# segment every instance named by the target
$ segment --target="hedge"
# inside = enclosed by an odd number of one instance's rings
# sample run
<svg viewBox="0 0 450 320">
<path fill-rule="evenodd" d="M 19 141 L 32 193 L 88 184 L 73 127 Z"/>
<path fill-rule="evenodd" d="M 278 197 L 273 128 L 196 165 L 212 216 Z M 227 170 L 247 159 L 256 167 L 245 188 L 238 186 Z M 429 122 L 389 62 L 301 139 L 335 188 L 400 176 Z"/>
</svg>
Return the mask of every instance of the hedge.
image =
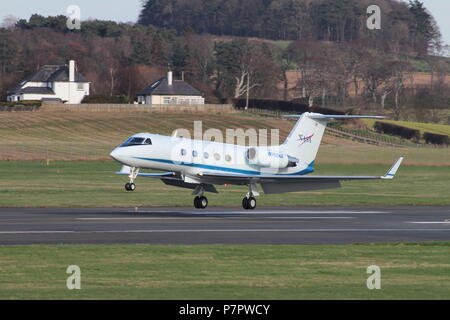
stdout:
<svg viewBox="0 0 450 320">
<path fill-rule="evenodd" d="M 329 114 L 344 115 L 344 112 L 332 109 L 319 107 L 314 107 L 310 108 L 307 104 L 300 103 L 276 100 L 256 99 L 249 99 L 249 108 L 278 111 L 287 112 L 295 112 L 301 114 L 307 112 L 315 112 L 325 114 Z M 234 99 L 233 103 L 237 109 L 244 109 L 246 105 L 246 99 Z"/>
<path fill-rule="evenodd" d="M 377 121 L 374 125 L 374 128 L 377 132 L 401 137 L 405 139 L 412 140 L 416 142 L 420 141 L 420 131 L 418 130 L 412 129 L 405 127 L 389 123 L 381 122 Z"/>
<path fill-rule="evenodd" d="M 41 106 L 42 105 L 42 101 L 21 101 L 19 102 L 0 102 L 0 112 L 24 111 L 34 111 L 38 110 Z"/>
<path fill-rule="evenodd" d="M 445 135 L 433 134 L 434 133 L 425 132 L 423 135 L 423 137 L 426 143 L 428 144 L 439 145 L 443 145 L 447 146 L 450 145 L 450 140 L 449 136 Z"/>
<path fill-rule="evenodd" d="M 38 100 L 25 100 L 27 101 L 9 102 L 0 102 L 0 107 L 17 107 L 30 106 L 39 107 L 42 105 L 42 101 Z"/>
</svg>

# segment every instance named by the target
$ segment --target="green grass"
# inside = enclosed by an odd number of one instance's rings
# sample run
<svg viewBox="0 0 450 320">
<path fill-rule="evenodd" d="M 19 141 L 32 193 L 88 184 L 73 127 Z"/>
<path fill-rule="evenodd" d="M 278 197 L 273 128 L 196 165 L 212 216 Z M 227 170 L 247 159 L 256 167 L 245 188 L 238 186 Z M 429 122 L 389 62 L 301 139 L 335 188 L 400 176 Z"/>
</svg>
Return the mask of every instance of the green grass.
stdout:
<svg viewBox="0 0 450 320">
<path fill-rule="evenodd" d="M 14 246 L 0 247 L 0 299 L 196 299 L 200 300 L 221 299 L 450 299 L 450 243 L 424 243 L 420 244 L 394 244 L 327 246 L 281 246 L 259 245 L 225 246 L 221 245 L 201 246 L 160 246 L 140 245 L 88 246 L 72 245 L 50 246 Z M 78 265 L 81 269 L 81 290 L 67 290 L 66 285 L 67 276 L 66 270 L 69 265 Z M 381 290 L 368 290 L 366 286 L 367 268 L 370 264 L 381 267 Z"/>
<path fill-rule="evenodd" d="M 450 166 L 450 149 L 446 148 L 417 148 L 395 147 L 379 147 L 368 145 L 359 144 L 357 145 L 342 146 L 324 145 L 320 147 L 317 159 L 317 164 L 381 164 L 385 166 L 389 166 L 397 159 L 401 156 L 405 157 L 404 165 L 411 166 Z"/>
<path fill-rule="evenodd" d="M 0 160 L 99 160 L 109 159 L 109 152 L 134 133 L 149 132 L 167 135 L 171 135 L 177 128 L 184 128 L 193 133 L 194 121 L 202 121 L 204 132 L 210 128 L 218 129 L 225 134 L 225 130 L 238 128 L 249 129 L 280 129 L 280 135 L 285 138 L 294 124 L 289 121 L 282 121 L 275 119 L 263 119 L 244 114 L 171 113 L 125 112 L 20 112 L 16 113 L 0 113 Z"/>
<path fill-rule="evenodd" d="M 419 130 L 421 133 L 421 135 L 426 132 L 437 134 L 446 135 L 450 136 L 450 125 L 439 124 L 427 123 L 414 122 L 406 121 L 383 120 L 380 122 L 384 122 L 398 125 L 413 129 Z M 362 120 L 371 128 L 377 120 L 369 119 Z"/>
<path fill-rule="evenodd" d="M 136 191 L 132 193 L 123 191 L 127 177 L 114 175 L 121 166 L 111 161 L 107 162 L 51 162 L 47 167 L 47 163 L 38 161 L 33 162 L 1 161 L 0 166 L 0 207 L 68 207 L 125 206 L 191 206 L 193 197 L 190 190 L 167 186 L 158 180 L 138 178 Z M 343 188 L 320 191 L 274 195 L 262 195 L 258 200 L 259 206 L 286 205 L 298 206 L 307 205 L 450 205 L 450 167 L 416 166 L 402 166 L 395 180 L 357 181 L 343 183 Z M 326 175 L 383 175 L 389 167 L 384 165 L 370 165 L 322 164 L 318 163 L 317 174 Z M 247 191 L 245 187 L 234 186 L 230 187 L 218 186 L 219 194 L 208 194 L 211 206 L 240 206 L 241 200 Z"/>
<path fill-rule="evenodd" d="M 177 128 L 185 128 L 192 131 L 194 121 L 203 120 L 203 130 L 214 128 L 221 130 L 241 128 L 246 129 L 280 129 L 280 142 L 282 142 L 294 126 L 294 121 L 265 118 L 261 117 L 256 114 L 225 114 L 215 115 L 187 113 L 183 114 L 172 113 L 164 114 L 139 112 L 135 113 L 119 112 L 102 113 L 98 112 L 17 112 L 19 113 L 0 113 L 0 160 L 107 160 L 112 149 L 134 133 L 141 132 L 150 132 L 169 135 Z M 387 148 L 355 143 L 345 139 L 341 139 L 325 136 L 319 152 L 317 163 L 344 163 L 383 164 L 389 166 L 399 155 L 406 155 L 408 165 L 445 165 L 450 166 L 450 154 L 449 149 L 420 148 Z"/>
</svg>

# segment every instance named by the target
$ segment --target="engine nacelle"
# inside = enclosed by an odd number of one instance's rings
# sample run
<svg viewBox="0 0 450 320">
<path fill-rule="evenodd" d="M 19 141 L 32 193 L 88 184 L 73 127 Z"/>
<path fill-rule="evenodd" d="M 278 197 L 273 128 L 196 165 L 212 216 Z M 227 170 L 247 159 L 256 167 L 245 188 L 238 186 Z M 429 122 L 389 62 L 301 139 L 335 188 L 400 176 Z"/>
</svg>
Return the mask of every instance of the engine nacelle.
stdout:
<svg viewBox="0 0 450 320">
<path fill-rule="evenodd" d="M 247 160 L 249 164 L 258 166 L 276 169 L 282 169 L 291 167 L 295 167 L 299 161 L 299 160 L 284 154 L 280 154 L 269 150 L 264 148 L 249 148 L 245 155 Z"/>
</svg>

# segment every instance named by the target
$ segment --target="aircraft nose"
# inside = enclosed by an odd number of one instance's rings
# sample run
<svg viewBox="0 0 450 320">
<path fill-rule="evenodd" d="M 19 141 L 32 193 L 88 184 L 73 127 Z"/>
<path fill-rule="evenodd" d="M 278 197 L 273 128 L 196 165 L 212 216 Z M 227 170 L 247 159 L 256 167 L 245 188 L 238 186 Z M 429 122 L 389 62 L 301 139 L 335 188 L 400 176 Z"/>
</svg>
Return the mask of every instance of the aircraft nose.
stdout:
<svg viewBox="0 0 450 320">
<path fill-rule="evenodd" d="M 121 154 L 120 150 L 118 149 L 120 148 L 117 148 L 111 152 L 110 155 L 111 158 L 119 162 L 120 162 Z"/>
</svg>

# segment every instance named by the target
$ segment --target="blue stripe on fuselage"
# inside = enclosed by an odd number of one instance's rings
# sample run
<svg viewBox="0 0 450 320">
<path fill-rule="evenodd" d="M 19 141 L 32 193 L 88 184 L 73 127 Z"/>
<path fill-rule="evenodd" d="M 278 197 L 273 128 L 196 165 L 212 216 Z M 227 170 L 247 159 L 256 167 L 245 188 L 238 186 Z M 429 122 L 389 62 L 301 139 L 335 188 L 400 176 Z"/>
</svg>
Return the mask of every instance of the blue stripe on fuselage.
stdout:
<svg viewBox="0 0 450 320">
<path fill-rule="evenodd" d="M 136 159 L 150 161 L 163 163 L 170 164 L 183 165 L 183 166 L 199 168 L 210 170 L 222 171 L 224 172 L 244 174 L 251 175 L 258 175 L 265 174 L 258 171 L 243 170 L 239 169 L 224 167 L 215 166 L 202 164 L 189 163 L 181 162 L 175 162 L 171 160 L 136 157 L 133 157 Z M 287 174 L 279 174 L 280 176 L 287 175 L 304 175 L 315 171 L 313 167 L 314 162 L 312 162 L 307 168 L 299 172 Z"/>
</svg>

